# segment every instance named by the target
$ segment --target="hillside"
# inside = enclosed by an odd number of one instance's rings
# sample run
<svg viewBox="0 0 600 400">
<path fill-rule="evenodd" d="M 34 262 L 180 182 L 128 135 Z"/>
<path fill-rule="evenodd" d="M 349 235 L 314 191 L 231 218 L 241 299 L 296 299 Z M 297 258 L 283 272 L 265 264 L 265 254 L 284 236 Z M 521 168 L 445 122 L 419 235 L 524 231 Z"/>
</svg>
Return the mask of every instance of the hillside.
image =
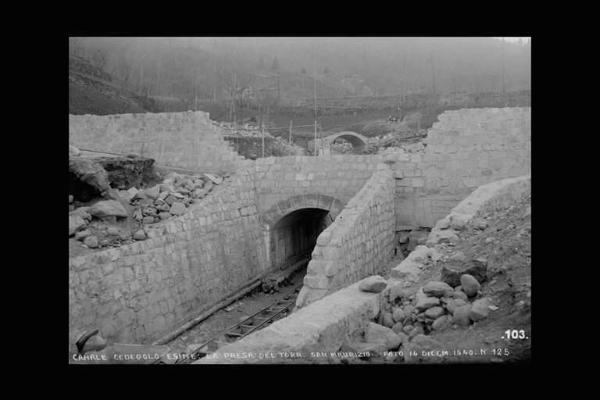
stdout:
<svg viewBox="0 0 600 400">
<path fill-rule="evenodd" d="M 122 89 L 117 85 L 113 83 L 113 76 L 94 66 L 84 58 L 70 56 L 69 69 L 69 114 L 90 114 L 103 115 L 110 114 L 151 112 L 157 109 L 156 105 L 146 99 L 142 99 L 135 95 Z"/>
</svg>

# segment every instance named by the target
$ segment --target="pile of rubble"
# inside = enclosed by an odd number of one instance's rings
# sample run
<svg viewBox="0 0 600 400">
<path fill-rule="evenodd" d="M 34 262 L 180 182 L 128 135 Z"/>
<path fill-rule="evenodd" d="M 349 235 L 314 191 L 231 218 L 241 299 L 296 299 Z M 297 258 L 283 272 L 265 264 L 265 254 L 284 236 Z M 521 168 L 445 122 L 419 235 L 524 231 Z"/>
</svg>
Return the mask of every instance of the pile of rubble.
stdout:
<svg viewBox="0 0 600 400">
<path fill-rule="evenodd" d="M 440 281 L 431 281 L 418 289 L 416 293 L 411 293 L 402 282 L 387 281 L 379 276 L 372 276 L 362 281 L 359 287 L 360 291 L 380 293 L 381 308 L 375 323 L 370 321 L 364 334 L 364 341 L 344 345 L 356 352 L 372 352 L 380 354 L 386 351 L 398 350 L 401 345 L 405 350 L 414 347 L 422 347 L 423 343 L 434 340 L 425 336 L 435 331 L 442 331 L 451 327 L 456 328 L 467 327 L 473 323 L 487 318 L 490 312 L 499 309 L 492 302 L 491 298 L 481 296 L 481 281 L 485 280 L 485 266 L 481 264 L 461 273 L 455 271 L 447 272 Z M 405 361 L 410 357 L 406 352 Z"/>
<path fill-rule="evenodd" d="M 111 189 L 109 194 L 113 199 L 99 201 L 90 206 L 82 206 L 75 209 L 73 196 L 69 194 L 69 237 L 81 242 L 86 247 L 92 249 L 107 247 L 116 247 L 148 238 L 142 225 L 156 223 L 185 213 L 190 205 L 208 195 L 215 187 L 223 182 L 226 177 L 207 174 L 193 176 L 170 173 L 161 183 L 145 189 L 139 190 L 133 187 L 127 190 L 117 190 Z"/>
<path fill-rule="evenodd" d="M 118 191 L 119 196 L 134 207 L 132 215 L 134 219 L 144 224 L 153 224 L 169 218 L 172 216 L 177 216 L 185 213 L 187 208 L 192 204 L 208 195 L 216 185 L 222 184 L 224 177 L 207 174 L 193 176 L 170 173 L 162 183 L 143 190 L 139 190 L 133 187 L 127 190 Z"/>
</svg>

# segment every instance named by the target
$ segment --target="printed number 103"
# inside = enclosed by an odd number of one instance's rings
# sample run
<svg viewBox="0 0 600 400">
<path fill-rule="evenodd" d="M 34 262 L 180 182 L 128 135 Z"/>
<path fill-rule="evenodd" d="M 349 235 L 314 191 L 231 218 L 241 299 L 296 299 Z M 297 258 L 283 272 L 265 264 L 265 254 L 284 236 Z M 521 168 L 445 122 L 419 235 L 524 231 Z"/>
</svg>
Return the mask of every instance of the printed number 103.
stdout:
<svg viewBox="0 0 600 400">
<path fill-rule="evenodd" d="M 529 338 L 526 335 L 524 330 L 514 330 L 516 329 L 510 330 L 510 329 L 505 331 L 504 336 L 503 338 L 508 339 L 525 339 Z"/>
</svg>

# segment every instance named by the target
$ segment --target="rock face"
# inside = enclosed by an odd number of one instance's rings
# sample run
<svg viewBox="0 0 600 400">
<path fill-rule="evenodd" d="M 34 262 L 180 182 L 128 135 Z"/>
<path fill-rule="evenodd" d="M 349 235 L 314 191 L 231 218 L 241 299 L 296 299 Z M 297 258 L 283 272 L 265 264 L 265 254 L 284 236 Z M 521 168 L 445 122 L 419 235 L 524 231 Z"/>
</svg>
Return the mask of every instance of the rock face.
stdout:
<svg viewBox="0 0 600 400">
<path fill-rule="evenodd" d="M 93 216 L 100 218 L 115 216 L 116 217 L 122 217 L 124 218 L 128 216 L 127 211 L 121 203 L 115 200 L 106 200 L 98 202 L 89 208 L 88 212 Z"/>
<path fill-rule="evenodd" d="M 480 284 L 476 278 L 471 275 L 467 274 L 463 274 L 461 277 L 461 284 L 462 290 L 467 296 L 471 297 L 475 296 L 478 292 L 480 288 Z"/>
<path fill-rule="evenodd" d="M 374 275 L 367 278 L 361 281 L 359 285 L 359 290 L 364 292 L 379 293 L 385 289 L 387 285 L 387 281 L 382 277 L 378 275 Z"/>
</svg>

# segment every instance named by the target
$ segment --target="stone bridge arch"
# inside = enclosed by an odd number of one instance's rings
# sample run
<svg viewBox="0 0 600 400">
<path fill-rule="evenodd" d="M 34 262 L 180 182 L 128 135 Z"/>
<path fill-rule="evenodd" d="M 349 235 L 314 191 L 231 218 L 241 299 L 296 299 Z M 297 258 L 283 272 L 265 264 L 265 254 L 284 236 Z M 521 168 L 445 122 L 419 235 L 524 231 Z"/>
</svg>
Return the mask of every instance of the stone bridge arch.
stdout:
<svg viewBox="0 0 600 400">
<path fill-rule="evenodd" d="M 349 131 L 343 131 L 323 138 L 324 144 L 329 148 L 337 139 L 341 138 L 349 142 L 354 148 L 354 152 L 358 153 L 362 152 L 365 148 L 367 143 L 367 139 L 366 137 L 355 132 Z"/>
<path fill-rule="evenodd" d="M 278 202 L 260 215 L 260 220 L 263 227 L 264 241 L 267 257 L 267 265 L 274 269 L 281 268 L 302 258 L 312 252 L 319 234 L 333 222 L 344 207 L 344 203 L 338 199 L 328 195 L 316 193 L 310 194 L 295 195 Z"/>
</svg>

